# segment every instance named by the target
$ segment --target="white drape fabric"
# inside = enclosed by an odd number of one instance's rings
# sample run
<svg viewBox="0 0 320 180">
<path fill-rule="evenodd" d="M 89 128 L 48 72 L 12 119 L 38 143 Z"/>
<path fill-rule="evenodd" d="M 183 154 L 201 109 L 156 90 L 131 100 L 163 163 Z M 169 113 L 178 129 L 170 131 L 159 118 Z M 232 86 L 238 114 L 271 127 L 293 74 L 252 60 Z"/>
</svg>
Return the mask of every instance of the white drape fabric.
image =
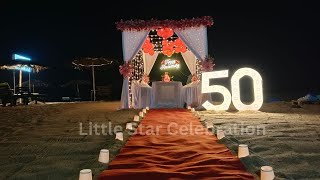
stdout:
<svg viewBox="0 0 320 180">
<path fill-rule="evenodd" d="M 188 68 L 191 73 L 191 74 L 195 74 L 196 72 L 196 58 L 194 54 L 189 50 L 184 53 L 181 53 L 182 56 Z"/>
<path fill-rule="evenodd" d="M 126 61 L 126 62 L 133 59 L 134 57 L 141 48 L 148 35 L 149 31 L 143 30 L 141 31 L 123 31 L 122 34 L 122 39 L 123 57 L 124 61 Z"/>
<path fill-rule="evenodd" d="M 148 73 L 150 73 L 155 62 L 159 54 L 159 52 L 155 52 L 154 55 L 151 56 L 151 55 L 144 53 L 143 52 L 144 56 L 143 58 L 144 64 L 144 73 L 148 75 L 150 74 Z"/>
<path fill-rule="evenodd" d="M 208 51 L 207 32 L 207 27 L 205 26 L 202 26 L 198 27 L 194 27 L 183 29 L 174 29 L 174 31 L 177 35 L 186 45 L 197 58 L 201 60 L 204 60 L 207 55 L 208 57 Z"/>
<path fill-rule="evenodd" d="M 142 81 L 141 84 L 139 81 L 133 80 L 131 84 L 132 100 L 132 107 L 136 109 L 140 109 L 148 107 L 152 106 L 151 105 L 151 100 L 152 88 L 147 84 Z"/>
<path fill-rule="evenodd" d="M 123 81 L 122 91 L 121 96 L 121 108 L 128 109 L 129 107 L 129 92 L 128 79 L 124 78 Z"/>
<path fill-rule="evenodd" d="M 123 58 L 125 62 L 127 62 L 131 60 L 137 53 L 141 48 L 149 32 L 150 31 L 145 30 L 143 31 L 123 31 L 122 34 L 122 40 Z M 124 78 L 123 83 L 121 98 L 121 108 L 126 109 L 130 108 L 129 95 L 129 89 L 128 80 Z"/>
<path fill-rule="evenodd" d="M 201 82 L 199 81 L 195 82 L 193 82 L 184 86 L 183 85 L 181 96 L 182 96 L 181 99 L 184 100 L 182 101 L 188 105 L 186 106 L 199 107 L 206 101 L 212 102 L 211 101 L 211 97 L 210 93 L 206 93 L 202 94 L 201 91 Z"/>
</svg>

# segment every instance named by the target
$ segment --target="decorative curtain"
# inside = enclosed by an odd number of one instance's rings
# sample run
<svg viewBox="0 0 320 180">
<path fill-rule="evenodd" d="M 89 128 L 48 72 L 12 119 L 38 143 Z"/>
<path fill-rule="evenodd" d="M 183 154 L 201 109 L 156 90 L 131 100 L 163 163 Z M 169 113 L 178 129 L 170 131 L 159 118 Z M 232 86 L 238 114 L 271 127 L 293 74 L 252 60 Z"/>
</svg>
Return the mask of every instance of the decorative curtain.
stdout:
<svg viewBox="0 0 320 180">
<path fill-rule="evenodd" d="M 196 73 L 196 66 L 197 62 L 196 64 L 197 61 L 195 55 L 189 50 L 184 53 L 181 53 L 182 57 L 183 57 L 186 64 L 188 68 L 192 75 Z"/>
<path fill-rule="evenodd" d="M 181 39 L 196 57 L 201 60 L 204 60 L 207 55 L 208 57 L 208 51 L 207 32 L 207 27 L 205 26 L 202 26 L 198 27 L 194 27 L 183 29 L 174 29 L 174 31 L 177 35 L 177 36 L 181 38 Z"/>
<path fill-rule="evenodd" d="M 150 73 L 155 62 L 158 56 L 159 52 L 156 51 L 154 54 L 155 55 L 149 55 L 151 54 L 142 53 L 144 54 L 143 58 L 144 62 L 144 73 L 148 75 L 150 74 L 148 73 Z"/>
<path fill-rule="evenodd" d="M 134 57 L 142 46 L 149 32 L 150 31 L 144 30 L 142 31 L 123 31 L 122 34 L 122 40 L 123 58 L 125 62 L 127 62 L 134 58 Z M 126 109 L 130 108 L 129 87 L 129 80 L 124 78 L 123 83 L 121 98 L 121 108 Z"/>
</svg>

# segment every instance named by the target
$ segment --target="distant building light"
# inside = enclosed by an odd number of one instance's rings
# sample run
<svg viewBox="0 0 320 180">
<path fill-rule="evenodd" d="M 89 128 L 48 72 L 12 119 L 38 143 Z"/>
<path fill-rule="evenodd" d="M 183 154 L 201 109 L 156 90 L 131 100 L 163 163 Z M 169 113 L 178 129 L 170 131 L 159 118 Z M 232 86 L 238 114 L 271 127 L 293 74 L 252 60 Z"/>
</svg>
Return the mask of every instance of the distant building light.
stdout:
<svg viewBox="0 0 320 180">
<path fill-rule="evenodd" d="M 31 61 L 31 58 L 26 57 L 18 54 L 13 54 L 12 58 L 14 59 L 12 60 L 20 60 Z"/>
</svg>

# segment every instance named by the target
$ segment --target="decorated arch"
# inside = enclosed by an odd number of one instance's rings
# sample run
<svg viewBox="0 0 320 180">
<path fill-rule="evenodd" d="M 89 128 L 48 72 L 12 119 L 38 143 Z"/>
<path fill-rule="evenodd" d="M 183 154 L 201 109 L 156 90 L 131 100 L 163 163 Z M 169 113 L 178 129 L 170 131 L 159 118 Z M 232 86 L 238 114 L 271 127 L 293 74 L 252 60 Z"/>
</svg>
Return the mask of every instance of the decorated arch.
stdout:
<svg viewBox="0 0 320 180">
<path fill-rule="evenodd" d="M 121 108 L 126 109 L 131 107 L 131 101 L 130 88 L 132 79 L 141 79 L 145 75 L 149 74 L 159 53 L 163 53 L 169 57 L 175 53 L 181 53 L 191 73 L 199 75 L 200 71 L 197 65 L 208 61 L 208 51 L 207 28 L 213 25 L 213 18 L 205 15 L 204 17 L 188 19 L 174 20 L 135 20 L 121 21 L 116 23 L 117 29 L 122 31 L 122 44 L 124 65 L 120 66 L 120 72 L 124 77 L 121 98 Z M 210 68 L 210 64 L 206 67 Z"/>
</svg>

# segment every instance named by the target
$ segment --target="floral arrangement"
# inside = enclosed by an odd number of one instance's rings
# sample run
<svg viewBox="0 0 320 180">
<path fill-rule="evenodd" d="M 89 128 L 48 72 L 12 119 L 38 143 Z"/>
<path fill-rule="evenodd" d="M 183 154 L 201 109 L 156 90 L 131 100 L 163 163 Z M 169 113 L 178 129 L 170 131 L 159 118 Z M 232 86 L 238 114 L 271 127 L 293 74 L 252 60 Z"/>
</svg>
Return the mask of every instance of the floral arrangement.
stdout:
<svg viewBox="0 0 320 180">
<path fill-rule="evenodd" d="M 173 80 L 173 76 L 170 76 L 168 72 L 164 72 L 164 75 L 161 75 L 163 83 L 164 82 L 169 82 Z"/>
<path fill-rule="evenodd" d="M 123 75 L 124 78 L 128 78 L 132 77 L 134 69 L 133 68 L 132 64 L 129 62 L 125 62 L 124 64 L 119 66 L 119 71 L 121 75 Z"/>
<path fill-rule="evenodd" d="M 200 61 L 200 68 L 202 72 L 208 72 L 213 71 L 213 66 L 214 68 L 215 64 L 213 64 L 214 58 L 213 58 L 209 56 L 207 56 L 204 60 Z"/>
<path fill-rule="evenodd" d="M 147 84 L 151 83 L 150 82 L 150 77 L 146 74 L 145 73 L 142 77 L 142 81 L 146 83 Z"/>
<path fill-rule="evenodd" d="M 213 18 L 210 16 L 206 16 L 202 17 L 189 19 L 173 20 L 160 20 L 152 19 L 148 21 L 142 20 L 131 20 L 125 21 L 121 20 L 121 21 L 116 23 L 117 30 L 126 31 L 124 30 L 133 31 L 150 30 L 154 29 L 165 28 L 180 29 L 184 29 L 190 27 L 211 26 L 213 25 Z"/>
<path fill-rule="evenodd" d="M 199 79 L 197 75 L 195 74 L 193 74 L 192 77 L 191 81 L 194 82 L 200 81 L 199 80 Z"/>
</svg>

